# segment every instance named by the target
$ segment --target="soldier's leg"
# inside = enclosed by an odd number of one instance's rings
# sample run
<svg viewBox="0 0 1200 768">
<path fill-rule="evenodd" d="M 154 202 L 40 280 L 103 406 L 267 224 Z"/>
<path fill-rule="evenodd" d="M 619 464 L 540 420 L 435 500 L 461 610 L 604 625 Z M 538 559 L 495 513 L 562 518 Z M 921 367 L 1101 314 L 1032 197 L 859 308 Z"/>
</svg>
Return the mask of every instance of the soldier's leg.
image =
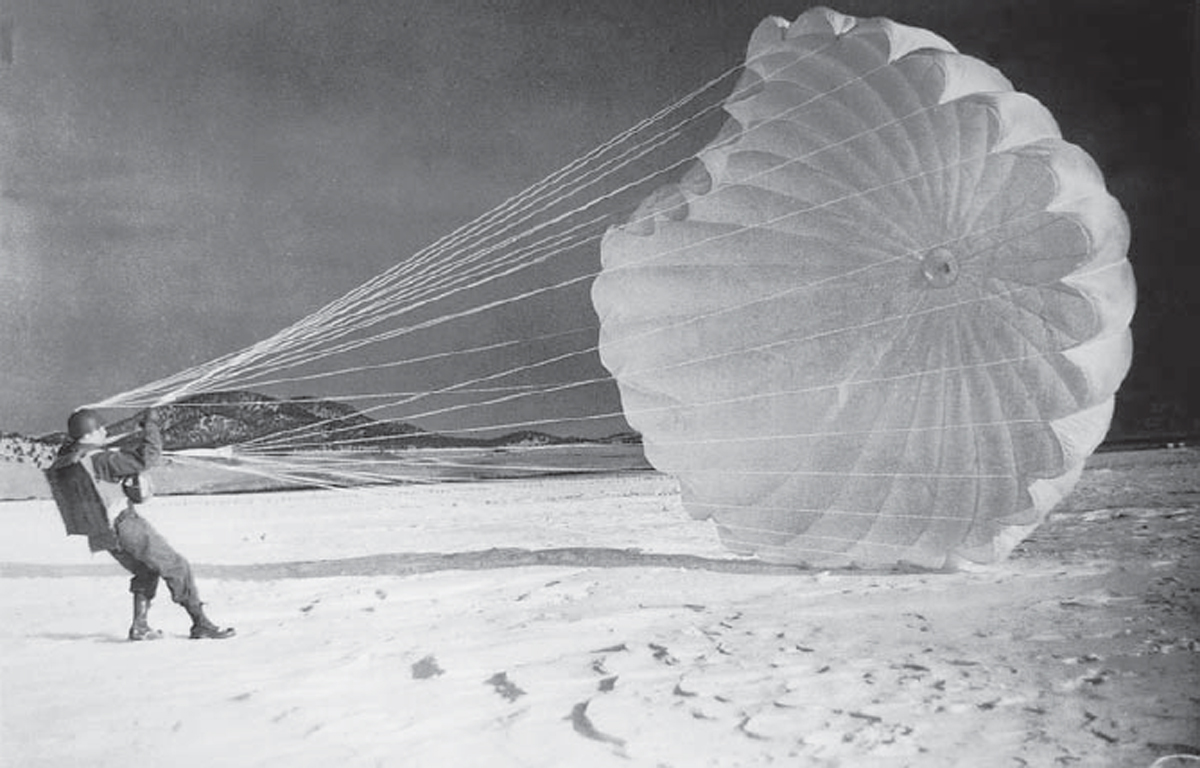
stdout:
<svg viewBox="0 0 1200 768">
<path fill-rule="evenodd" d="M 141 564 L 148 571 L 154 574 L 155 588 L 159 575 L 166 582 L 174 601 L 185 606 L 200 600 L 189 562 L 169 545 L 166 539 L 145 520 L 135 513 L 122 514 L 116 526 L 117 536 L 124 554 Z M 151 582 L 147 576 L 141 583 L 146 586 Z M 139 576 L 135 570 L 135 580 Z"/>
<path fill-rule="evenodd" d="M 118 530 L 118 536 L 123 548 L 129 550 L 135 557 L 158 573 L 166 582 L 174 601 L 184 607 L 193 622 L 190 636 L 198 639 L 207 638 L 221 639 L 234 635 L 234 629 L 217 627 L 205 615 L 190 565 L 149 523 L 135 513 L 122 522 Z"/>
<path fill-rule="evenodd" d="M 130 592 L 144 597 L 148 600 L 153 600 L 156 595 L 160 575 L 148 565 L 138 559 L 128 552 L 123 550 L 109 550 L 112 557 L 133 575 L 130 581 Z"/>
<path fill-rule="evenodd" d="M 160 639 L 163 633 L 150 627 L 148 623 L 148 610 L 157 590 L 159 575 L 148 565 L 127 552 L 120 550 L 109 550 L 113 558 L 131 573 L 130 590 L 133 596 L 133 618 L 128 634 L 129 639 L 135 641 Z"/>
</svg>

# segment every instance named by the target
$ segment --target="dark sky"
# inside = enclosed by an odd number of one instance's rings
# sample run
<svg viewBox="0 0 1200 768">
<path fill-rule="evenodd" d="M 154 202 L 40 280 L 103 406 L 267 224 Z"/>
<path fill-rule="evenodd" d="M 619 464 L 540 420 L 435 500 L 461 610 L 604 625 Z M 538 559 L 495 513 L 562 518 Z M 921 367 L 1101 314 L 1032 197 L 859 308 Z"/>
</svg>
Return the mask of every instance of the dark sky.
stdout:
<svg viewBox="0 0 1200 768">
<path fill-rule="evenodd" d="M 618 1 L 469 2 L 396 0 L 3 0 L 0 19 L 12 42 L 0 47 L 0 219 L 0 429 L 36 433 L 58 429 L 68 410 L 242 347 L 293 322 L 736 63 L 755 25 L 770 12 L 794 19 L 809 3 Z M 1065 137 L 1093 153 L 1134 223 L 1132 259 L 1140 282 L 1135 365 L 1128 384 L 1130 412 L 1151 402 L 1181 403 L 1195 415 L 1196 354 L 1183 329 L 1197 327 L 1195 300 L 1200 124 L 1196 9 L 1186 0 L 1003 0 L 970 2 L 880 2 L 832 4 L 854 15 L 882 15 L 937 31 L 965 52 L 988 59 L 1057 114 Z M 560 323 L 587 322 L 588 307 L 563 308 Z"/>
</svg>

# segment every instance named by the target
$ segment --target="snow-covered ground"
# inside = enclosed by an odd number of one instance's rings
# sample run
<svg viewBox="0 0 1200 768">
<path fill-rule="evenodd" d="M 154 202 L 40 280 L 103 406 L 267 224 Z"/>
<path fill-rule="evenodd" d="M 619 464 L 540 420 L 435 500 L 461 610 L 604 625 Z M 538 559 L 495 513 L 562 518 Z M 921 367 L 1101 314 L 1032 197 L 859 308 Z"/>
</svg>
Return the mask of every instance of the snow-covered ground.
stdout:
<svg viewBox="0 0 1200 768">
<path fill-rule="evenodd" d="M 2 654 L 0 755 L 4 766 L 539 766 L 1148 766 L 1167 755 L 1200 752 L 1200 557 L 1200 453 L 1182 450 L 1096 456 L 1076 497 L 1003 566 L 978 573 L 928 574 L 792 571 L 729 557 L 709 525 L 688 520 L 671 480 L 653 473 L 419 486 L 347 493 L 313 492 L 155 498 L 142 511 L 193 562 L 212 618 L 239 630 L 231 641 L 187 641 L 188 618 L 162 594 L 150 617 L 168 636 L 154 643 L 129 643 L 127 577 L 106 555 L 90 555 L 83 539 L 65 537 L 51 501 L 0 502 L 0 639 Z"/>
</svg>

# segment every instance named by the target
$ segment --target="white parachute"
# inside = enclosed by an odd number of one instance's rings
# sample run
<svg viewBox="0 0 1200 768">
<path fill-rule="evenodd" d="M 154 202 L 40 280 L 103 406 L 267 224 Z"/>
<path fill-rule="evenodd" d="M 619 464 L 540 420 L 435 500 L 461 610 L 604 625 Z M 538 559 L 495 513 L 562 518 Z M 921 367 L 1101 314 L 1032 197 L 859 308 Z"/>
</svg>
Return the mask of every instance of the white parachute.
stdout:
<svg viewBox="0 0 1200 768">
<path fill-rule="evenodd" d="M 643 436 L 653 466 L 678 477 L 691 514 L 716 521 L 729 548 L 779 562 L 819 565 L 912 563 L 933 567 L 1001 559 L 1070 491 L 1110 423 L 1114 394 L 1128 368 L 1134 295 L 1126 219 L 1088 155 L 1063 140 L 1051 115 L 992 68 L 926 30 L 815 8 L 791 22 L 769 18 L 754 32 L 744 63 L 334 302 L 256 345 L 97 404 L 133 408 L 229 389 L 294 393 L 415 366 L 455 371 L 457 378 L 422 391 L 328 392 L 383 422 L 480 415 L 464 432 L 584 423 L 623 415 Z M 316 456 L 332 435 L 307 429 L 256 437 L 235 448 L 244 471 L 351 484 L 397 476 Z M 540 300 L 569 291 L 585 300 L 590 291 L 601 327 L 558 327 Z M 621 406 L 585 414 L 553 412 L 569 393 L 610 391 L 615 377 Z M 495 317 L 516 305 L 526 319 L 545 310 L 544 324 L 505 338 Z M 713 118 L 726 125 L 699 153 L 681 148 Z M 594 374 L 554 380 L 567 360 L 590 360 Z M 371 437 L 346 425 L 346 442 L 370 445 Z M 505 417 L 532 402 L 539 417 Z"/>
<path fill-rule="evenodd" d="M 619 382 L 631 423 L 645 435 L 649 460 L 681 478 L 685 503 L 696 517 L 715 518 L 729 547 L 775 560 L 821 564 L 912 562 L 926 567 L 1003 558 L 1070 490 L 1109 426 L 1115 392 L 1129 366 L 1134 290 L 1127 220 L 1088 155 L 1062 139 L 1051 115 L 992 68 L 928 32 L 881 19 L 861 20 L 816 8 L 789 25 L 768 19 L 753 35 L 745 76 L 726 106 L 731 119 L 721 137 L 701 152 L 695 172 L 648 201 L 631 226 L 610 231 L 602 247 L 605 267 L 592 292 L 603 324 L 601 353 Z"/>
</svg>

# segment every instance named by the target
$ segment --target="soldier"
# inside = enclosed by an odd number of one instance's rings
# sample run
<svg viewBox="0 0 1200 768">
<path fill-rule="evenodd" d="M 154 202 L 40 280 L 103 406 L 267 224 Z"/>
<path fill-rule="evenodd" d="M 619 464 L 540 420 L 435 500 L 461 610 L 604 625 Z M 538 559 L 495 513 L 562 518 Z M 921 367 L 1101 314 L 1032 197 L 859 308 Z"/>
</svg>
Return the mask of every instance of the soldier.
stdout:
<svg viewBox="0 0 1200 768">
<path fill-rule="evenodd" d="M 194 639 L 222 639 L 234 636 L 234 629 L 218 627 L 205 616 L 189 563 L 135 510 L 148 495 L 148 480 L 141 474 L 159 462 L 163 448 L 158 415 L 152 408 L 143 414 L 139 439 L 133 447 L 110 447 L 106 427 L 98 412 L 84 408 L 72 413 L 68 421 L 68 437 L 46 475 L 69 535 L 87 535 L 91 552 L 106 550 L 133 575 L 129 586 L 133 597 L 133 620 L 128 636 L 133 641 L 159 639 L 163 633 L 148 626 L 147 614 L 161 578 L 166 581 L 173 600 L 185 609 L 193 621 L 189 636 Z M 109 524 L 109 512 L 117 512 L 116 520 Z"/>
</svg>

